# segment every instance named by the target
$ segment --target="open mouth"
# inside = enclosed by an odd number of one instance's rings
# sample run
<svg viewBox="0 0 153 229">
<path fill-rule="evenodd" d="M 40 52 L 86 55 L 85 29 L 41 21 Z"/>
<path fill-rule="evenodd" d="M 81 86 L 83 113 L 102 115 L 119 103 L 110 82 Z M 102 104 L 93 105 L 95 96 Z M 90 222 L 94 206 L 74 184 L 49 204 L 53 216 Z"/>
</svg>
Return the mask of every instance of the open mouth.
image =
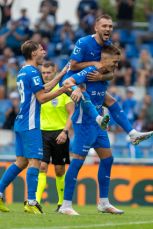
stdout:
<svg viewBox="0 0 153 229">
<path fill-rule="evenodd" d="M 104 33 L 104 38 L 105 40 L 110 38 L 110 34 L 108 33 Z"/>
</svg>

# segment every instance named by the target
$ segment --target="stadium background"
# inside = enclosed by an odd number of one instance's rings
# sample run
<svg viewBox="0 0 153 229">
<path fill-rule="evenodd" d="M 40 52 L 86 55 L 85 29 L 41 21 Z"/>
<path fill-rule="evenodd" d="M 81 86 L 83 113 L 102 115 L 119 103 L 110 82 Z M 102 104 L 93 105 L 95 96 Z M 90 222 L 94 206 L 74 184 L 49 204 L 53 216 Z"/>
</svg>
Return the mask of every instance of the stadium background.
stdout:
<svg viewBox="0 0 153 229">
<path fill-rule="evenodd" d="M 114 31 L 112 39 L 114 43 L 122 48 L 122 59 L 116 76 L 116 80 L 110 82 L 110 91 L 113 95 L 120 103 L 134 127 L 140 131 L 146 131 L 153 130 L 153 1 L 120 1 L 123 2 L 131 2 L 131 5 L 121 5 L 117 7 L 117 1 L 113 0 L 103 0 L 99 1 L 89 0 L 79 1 L 73 0 L 44 0 L 24 1 L 20 0 L 8 1 L 7 8 L 3 7 L 3 0 L 0 1 L 1 15 L 0 38 L 0 162 L 0 175 L 9 164 L 15 157 L 13 126 L 14 119 L 17 111 L 19 99 L 15 82 L 18 69 L 23 65 L 24 61 L 19 49 L 23 41 L 29 38 L 40 41 L 48 53 L 47 58 L 57 63 L 60 70 L 67 61 L 77 39 L 93 32 L 94 18 L 102 12 L 112 14 L 114 21 Z M 138 146 L 131 145 L 126 135 L 111 118 L 109 134 L 115 161 L 112 173 L 112 182 L 110 190 L 110 196 L 112 203 L 125 204 L 151 205 L 153 201 L 153 169 L 152 165 L 153 161 L 153 140 L 144 141 Z M 86 166 L 80 171 L 79 181 L 75 198 L 76 202 L 82 205 L 86 203 L 96 203 L 97 183 L 96 179 L 98 158 L 95 154 L 94 150 L 91 150 L 86 161 Z M 6 191 L 6 199 L 8 203 L 15 201 L 24 202 L 25 184 L 24 172 L 16 180 Z M 48 186 L 43 197 L 44 201 L 51 202 L 56 202 L 57 198 L 55 191 L 55 182 L 53 169 L 51 165 L 48 177 Z M 41 18 L 44 13 L 46 16 L 42 24 Z M 21 191 L 16 194 L 15 190 L 20 188 Z M 21 10 L 26 8 L 27 12 L 25 17 L 25 10 Z M 83 7 L 82 2 L 86 3 Z M 49 27 L 46 22 L 48 20 Z M 88 175 L 86 172 L 88 168 Z"/>
</svg>

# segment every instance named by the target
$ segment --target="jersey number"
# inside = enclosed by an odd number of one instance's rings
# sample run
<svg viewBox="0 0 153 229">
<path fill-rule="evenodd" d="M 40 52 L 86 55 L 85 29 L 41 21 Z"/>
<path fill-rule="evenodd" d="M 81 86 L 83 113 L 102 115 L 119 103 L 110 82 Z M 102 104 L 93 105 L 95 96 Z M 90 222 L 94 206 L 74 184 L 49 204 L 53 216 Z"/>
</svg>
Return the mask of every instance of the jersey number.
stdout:
<svg viewBox="0 0 153 229">
<path fill-rule="evenodd" d="M 21 101 L 21 103 L 24 103 L 25 99 L 24 89 L 24 85 L 22 80 L 21 79 L 18 83 L 17 81 L 18 90 L 20 95 Z"/>
</svg>

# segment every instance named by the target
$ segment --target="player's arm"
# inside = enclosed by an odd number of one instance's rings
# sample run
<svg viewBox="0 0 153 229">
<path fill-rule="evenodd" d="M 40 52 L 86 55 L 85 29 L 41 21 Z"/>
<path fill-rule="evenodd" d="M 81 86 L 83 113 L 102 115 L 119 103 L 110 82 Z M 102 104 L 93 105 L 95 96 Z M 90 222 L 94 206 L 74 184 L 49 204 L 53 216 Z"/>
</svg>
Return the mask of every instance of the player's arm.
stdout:
<svg viewBox="0 0 153 229">
<path fill-rule="evenodd" d="M 56 139 L 57 143 L 58 144 L 62 144 L 66 142 L 68 135 L 68 133 L 71 127 L 72 127 L 72 123 L 71 118 L 74 111 L 74 104 L 71 100 L 70 102 L 65 105 L 65 106 L 68 116 L 66 124 L 62 132 L 58 135 Z"/>
<path fill-rule="evenodd" d="M 72 53 L 70 57 L 70 69 L 74 71 L 79 70 L 81 70 L 85 68 L 90 66 L 94 66 L 98 68 L 102 67 L 101 66 L 101 63 L 96 61 L 92 61 L 86 62 L 82 61 L 84 60 L 84 57 L 86 52 L 87 46 L 86 48 L 87 44 L 86 43 L 83 39 L 79 39 L 76 43 L 76 44 Z"/>
<path fill-rule="evenodd" d="M 109 81 L 113 79 L 114 77 L 114 72 L 111 72 L 103 74 L 101 73 L 97 70 L 98 71 L 95 71 L 88 73 L 87 77 L 88 81 L 92 82 L 99 81 Z"/>
<path fill-rule="evenodd" d="M 45 89 L 43 89 L 35 93 L 35 95 L 38 101 L 42 104 L 51 100 L 64 93 L 67 91 L 67 88 L 64 86 L 60 88 L 55 91 L 51 92 L 46 92 Z"/>
<path fill-rule="evenodd" d="M 103 64 L 103 66 L 97 70 L 95 71 L 89 72 L 87 76 L 88 81 L 109 81 L 113 79 L 115 75 L 115 74 L 118 64 L 115 58 L 115 62 L 114 59 L 111 60 L 106 60 L 102 62 Z"/>
<path fill-rule="evenodd" d="M 44 88 L 46 92 L 48 92 L 52 90 L 58 83 L 60 80 L 64 75 L 65 73 L 66 75 L 67 67 L 68 66 L 65 66 L 60 73 L 57 74 L 54 78 L 54 79 L 49 82 L 45 84 L 44 83 Z"/>
<path fill-rule="evenodd" d="M 82 92 L 82 88 L 81 88 L 76 85 L 79 85 L 87 81 L 87 76 L 88 72 L 90 72 L 96 69 L 94 66 L 89 66 L 91 67 L 88 67 L 84 69 L 78 73 L 74 74 L 69 78 L 64 81 L 63 84 L 64 85 L 68 88 L 72 88 L 70 89 L 72 90 L 71 97 L 74 102 L 77 102 L 81 99 L 79 98 L 83 98 L 84 100 Z"/>
<path fill-rule="evenodd" d="M 101 68 L 102 67 L 102 63 L 100 62 L 95 61 L 85 62 L 80 62 L 80 63 L 74 60 L 71 60 L 70 63 L 70 69 L 74 71 L 77 70 L 81 70 L 87 67 L 91 66 L 95 66 L 97 68 Z"/>
</svg>

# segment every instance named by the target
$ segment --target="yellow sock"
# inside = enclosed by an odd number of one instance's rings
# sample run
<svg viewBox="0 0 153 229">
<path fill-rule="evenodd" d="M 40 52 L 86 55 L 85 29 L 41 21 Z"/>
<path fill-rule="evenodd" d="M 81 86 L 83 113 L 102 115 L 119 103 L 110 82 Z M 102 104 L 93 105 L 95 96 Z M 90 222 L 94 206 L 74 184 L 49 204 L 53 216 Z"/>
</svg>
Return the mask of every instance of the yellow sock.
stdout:
<svg viewBox="0 0 153 229">
<path fill-rule="evenodd" d="M 56 176 L 56 185 L 58 196 L 58 205 L 62 205 L 64 196 L 64 188 L 65 174 L 64 175 L 59 177 L 60 176 Z"/>
<path fill-rule="evenodd" d="M 39 204 L 41 201 L 42 195 L 46 186 L 46 173 L 44 172 L 39 172 L 38 181 L 38 183 L 36 195 L 36 199 L 38 202 Z"/>
</svg>

